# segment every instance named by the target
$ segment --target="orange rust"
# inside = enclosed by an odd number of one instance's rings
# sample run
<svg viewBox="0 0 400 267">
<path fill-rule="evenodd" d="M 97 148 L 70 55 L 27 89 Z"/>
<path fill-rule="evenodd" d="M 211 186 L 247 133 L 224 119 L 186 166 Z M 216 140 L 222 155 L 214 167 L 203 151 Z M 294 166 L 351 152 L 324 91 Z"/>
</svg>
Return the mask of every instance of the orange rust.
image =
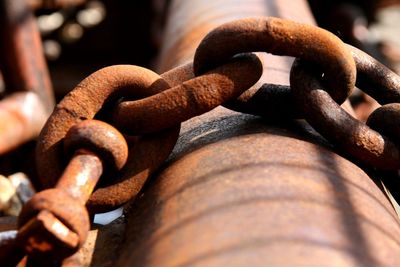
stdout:
<svg viewBox="0 0 400 267">
<path fill-rule="evenodd" d="M 128 155 L 128 146 L 123 136 L 113 127 L 103 122 L 95 120 L 87 120 L 72 126 L 65 137 L 64 144 L 65 149 L 74 153 L 63 173 L 59 179 L 54 189 L 50 189 L 43 191 L 31 199 L 26 205 L 20 215 L 23 219 L 19 221 L 18 242 L 23 246 L 30 258 L 39 259 L 44 255 L 51 255 L 51 261 L 60 261 L 78 250 L 86 240 L 89 220 L 85 205 L 99 180 L 104 168 L 112 170 L 120 170 L 126 162 Z M 53 192 L 58 192 L 62 195 L 67 195 L 66 203 L 62 207 L 42 205 L 42 202 L 52 202 Z M 72 199 L 75 203 L 75 207 L 79 204 L 80 217 L 87 217 L 83 220 L 75 217 L 68 217 L 71 207 L 64 206 Z M 77 231 L 76 226 L 83 228 Z"/>
<path fill-rule="evenodd" d="M 224 65 L 197 78 L 192 79 L 165 91 L 147 98 L 135 101 L 122 102 L 118 106 L 114 115 L 114 121 L 120 129 L 126 130 L 132 134 L 141 134 L 155 132 L 177 124 L 193 117 L 207 112 L 221 104 L 238 97 L 242 93 L 256 83 L 260 77 L 262 72 L 262 65 L 256 56 L 252 55 L 247 56 L 234 59 L 233 61 Z"/>
<path fill-rule="evenodd" d="M 6 88 L 7 93 L 12 93 L 0 102 L 0 114 L 1 118 L 0 133 L 0 154 L 5 153 L 28 141 L 37 137 L 47 117 L 50 113 L 54 105 L 54 98 L 49 75 L 42 48 L 39 31 L 38 31 L 34 16 L 24 0 L 6 0 L 0 2 L 0 37 L 2 41 L 0 43 L 0 67 Z"/>
<path fill-rule="evenodd" d="M 98 71 L 86 78 L 59 103 L 45 125 L 40 135 L 40 141 L 37 148 L 37 158 L 38 170 L 43 186 L 48 187 L 54 186 L 63 169 L 60 158 L 63 154 L 62 144 L 60 142 L 65 136 L 68 130 L 74 125 L 86 119 L 92 119 L 101 108 L 107 100 L 121 96 L 132 96 L 141 97 L 153 94 L 169 87 L 167 83 L 161 79 L 159 75 L 155 73 L 140 67 L 124 65 L 119 65 L 105 68 Z M 96 95 L 95 99 L 92 95 Z"/>
<path fill-rule="evenodd" d="M 86 3 L 88 1 L 86 0 L 37 0 L 27 0 L 27 1 L 29 5 L 32 9 L 38 9 L 42 8 L 49 9 L 56 9 L 67 8 L 81 5 Z"/>
<path fill-rule="evenodd" d="M 74 154 L 72 158 L 69 162 L 63 174 L 60 178 L 55 188 L 60 188 L 76 199 L 84 206 L 86 202 L 89 198 L 95 187 L 98 182 L 103 170 L 103 165 L 99 157 L 95 154 L 89 151 L 82 149 L 78 149 Z"/>
<path fill-rule="evenodd" d="M 356 73 L 356 69 L 354 61 L 350 53 L 344 44 L 338 37 L 327 31 L 317 27 L 277 18 L 246 18 L 221 25 L 209 33 L 202 41 L 196 51 L 193 68 L 196 75 L 203 73 L 204 71 L 217 65 L 236 54 L 246 52 L 256 52 L 263 51 L 278 55 L 298 57 L 316 64 L 321 67 L 322 80 L 327 82 L 329 86 L 327 87 L 330 94 L 338 103 L 342 104 L 350 94 L 355 85 Z"/>
<path fill-rule="evenodd" d="M 64 190 L 58 188 L 56 189 L 49 189 L 35 194 L 27 203 L 23 208 L 18 220 L 19 231 L 17 237 L 17 242 L 22 245 L 31 257 L 38 259 L 42 262 L 56 262 L 76 252 L 83 244 L 86 240 L 90 225 L 89 216 L 86 209 L 77 198 L 76 199 Z M 50 217 L 46 216 L 44 222 L 39 224 L 40 232 L 37 227 L 30 227 L 28 222 L 38 222 L 37 217 L 42 211 L 46 211 L 52 214 Z M 66 242 L 73 240 L 75 235 L 79 236 L 76 246 L 68 246 L 64 242 L 62 237 L 58 237 L 58 235 L 64 236 Z M 46 243 L 45 249 L 39 245 L 43 242 Z M 55 231 L 54 227 L 60 230 Z M 37 247 L 35 239 L 38 243 Z M 62 232 L 60 228 L 64 229 Z"/>
<path fill-rule="evenodd" d="M 112 126 L 104 122 L 97 120 L 85 120 L 71 127 L 64 138 L 64 145 L 65 151 L 74 153 L 79 149 L 83 149 L 88 150 L 97 155 L 101 158 L 105 168 L 114 171 L 114 170 L 119 171 L 125 165 L 128 155 L 128 145 L 122 134 Z"/>
<path fill-rule="evenodd" d="M 84 80 L 60 102 L 42 130 L 37 149 L 37 161 L 40 178 L 44 187 L 50 187 L 55 185 L 64 167 L 63 163 L 65 157 L 61 142 L 70 128 L 84 120 L 93 118 L 100 109 L 106 104 L 121 97 L 143 98 L 169 88 L 168 84 L 157 74 L 149 70 L 135 66 L 121 65 L 104 68 L 96 72 Z M 145 180 L 167 157 L 175 144 L 180 127 L 176 127 L 145 137 L 129 150 L 129 155 L 144 154 L 148 156 L 143 158 L 131 156 L 122 173 L 109 173 L 105 174 L 114 178 L 105 178 L 107 186 L 98 189 L 101 193 L 94 192 L 93 199 L 88 201 L 88 206 L 93 211 L 101 211 L 121 205 L 133 196 L 132 194 L 138 192 L 137 187 L 128 185 L 138 185 L 143 184 Z M 153 146 L 154 141 L 158 146 Z"/>
</svg>

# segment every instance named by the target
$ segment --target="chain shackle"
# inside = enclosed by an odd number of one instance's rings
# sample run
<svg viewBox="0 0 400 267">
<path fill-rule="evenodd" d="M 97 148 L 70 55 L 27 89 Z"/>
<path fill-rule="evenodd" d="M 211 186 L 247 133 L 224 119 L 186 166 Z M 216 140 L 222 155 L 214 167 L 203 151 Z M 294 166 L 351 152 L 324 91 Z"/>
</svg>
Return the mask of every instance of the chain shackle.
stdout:
<svg viewBox="0 0 400 267">
<path fill-rule="evenodd" d="M 60 260 L 76 252 L 85 242 L 90 226 L 89 216 L 85 205 L 100 178 L 104 169 L 119 170 L 124 166 L 128 156 L 128 146 L 123 136 L 114 128 L 106 123 L 95 120 L 86 120 L 72 126 L 64 138 L 64 149 L 73 155 L 54 189 L 47 189 L 35 195 L 24 207 L 19 218 L 19 230 L 17 238 L 31 258 L 39 258 L 51 255 L 50 260 L 55 261 Z"/>
<path fill-rule="evenodd" d="M 194 73 L 198 75 L 203 73 L 208 69 L 225 61 L 236 54 L 246 52 L 267 52 L 277 55 L 282 55 L 298 57 L 314 63 L 322 68 L 321 74 L 323 81 L 327 83 L 328 90 L 331 96 L 339 103 L 343 103 L 349 95 L 354 87 L 356 76 L 356 70 L 354 61 L 350 53 L 342 41 L 337 37 L 331 33 L 318 27 L 294 22 L 287 20 L 276 18 L 246 18 L 224 24 L 211 31 L 201 42 L 196 51 L 194 58 Z"/>
<path fill-rule="evenodd" d="M 128 157 L 128 145 L 120 132 L 110 125 L 98 120 L 85 120 L 72 126 L 67 133 L 64 140 L 64 149 L 66 153 L 72 154 L 79 149 L 86 149 L 93 152 L 103 160 L 103 166 L 112 170 L 120 171 L 126 162 Z"/>
</svg>

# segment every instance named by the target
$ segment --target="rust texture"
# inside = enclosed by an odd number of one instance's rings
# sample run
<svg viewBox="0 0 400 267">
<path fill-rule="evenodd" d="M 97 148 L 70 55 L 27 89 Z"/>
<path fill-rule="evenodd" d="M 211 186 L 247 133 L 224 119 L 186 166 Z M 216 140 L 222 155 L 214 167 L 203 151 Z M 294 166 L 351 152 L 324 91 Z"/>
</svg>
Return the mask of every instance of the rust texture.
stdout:
<svg viewBox="0 0 400 267">
<path fill-rule="evenodd" d="M 171 151 L 176 140 L 180 122 L 210 110 L 227 100 L 236 97 L 256 82 L 260 77 L 262 68 L 259 59 L 253 55 L 247 55 L 235 59 L 230 63 L 214 70 L 201 77 L 193 79 L 163 92 L 160 91 L 170 87 L 168 83 L 160 76 L 148 70 L 133 66 L 114 66 L 100 70 L 84 80 L 80 85 L 64 98 L 53 113 L 42 131 L 37 151 L 38 169 L 44 185 L 51 186 L 58 179 L 60 170 L 62 166 L 62 151 L 59 142 L 63 138 L 70 127 L 82 120 L 93 118 L 104 105 L 111 103 L 119 97 L 139 99 L 160 92 L 154 96 L 134 101 L 122 102 L 114 115 L 114 119 L 121 130 L 126 130 L 130 134 L 137 134 L 149 133 L 150 138 L 145 136 L 139 140 L 142 146 L 136 144 L 130 152 L 129 162 L 121 174 L 113 175 L 119 177 L 110 180 L 115 183 L 94 193 L 88 205 L 92 210 L 107 209 L 121 205 L 137 194 L 149 173 L 161 164 Z M 143 160 L 135 150 L 143 148 L 144 143 L 147 147 L 145 152 L 148 156 Z M 155 147 L 150 141 L 155 141 L 158 145 L 157 137 L 163 139 L 162 150 L 159 146 Z M 181 83 L 187 76 L 183 75 L 180 79 Z M 95 92 L 96 99 L 91 98 Z M 177 76 L 170 73 L 169 76 Z M 154 132 L 159 132 L 158 136 Z"/>
<path fill-rule="evenodd" d="M 364 164 L 386 170 L 397 170 L 400 166 L 400 152 L 396 143 L 380 133 L 386 127 L 378 127 L 378 132 L 372 129 L 363 123 L 355 119 L 342 109 L 339 106 L 325 90 L 325 88 L 318 79 L 319 75 L 314 71 L 312 67 L 300 61 L 296 61 L 292 68 L 291 77 L 291 84 L 294 96 L 296 100 L 297 108 L 302 110 L 306 119 L 316 130 L 333 143 Z M 396 102 L 399 100 L 400 88 L 400 81 L 398 76 L 376 61 L 366 54 L 355 48 L 349 46 L 357 63 L 357 68 L 359 76 L 357 78 L 357 86 L 376 98 L 381 103 Z M 392 132 L 391 136 L 395 136 Z"/>
<path fill-rule="evenodd" d="M 308 25 L 275 18 L 260 18 L 258 19 L 243 19 L 221 25 L 206 36 L 199 45 L 194 56 L 194 73 L 198 75 L 213 66 L 220 64 L 225 60 L 239 53 L 264 51 L 277 55 L 300 57 L 305 60 L 317 63 L 321 67 L 324 74 L 323 78 L 330 84 L 329 91 L 333 98 L 338 102 L 343 103 L 350 93 L 354 86 L 356 75 L 355 63 L 351 55 L 339 38 L 325 30 Z"/>
<path fill-rule="evenodd" d="M 371 179 L 357 166 L 327 149 L 319 137 L 301 122 L 287 122 L 275 125 L 253 116 L 240 114 L 218 107 L 211 112 L 194 118 L 182 124 L 180 137 L 173 153 L 168 162 L 153 183 L 149 184 L 127 212 L 128 221 L 125 242 L 121 247 L 121 256 L 116 265 L 121 266 L 377 266 L 400 266 L 399 221 L 387 198 Z M 271 15 L 306 23 L 314 23 L 305 1 L 244 0 L 232 1 L 225 0 L 207 1 L 202 0 L 184 1 L 175 0 L 171 2 L 158 69 L 164 71 L 183 64 L 193 58 L 196 47 L 207 33 L 223 23 L 249 16 Z M 287 86 L 291 59 L 262 55 L 265 75 L 261 78 L 260 83 L 276 83 Z"/>
<path fill-rule="evenodd" d="M 86 208 L 82 206 L 81 202 L 62 189 L 50 189 L 35 194 L 29 202 L 24 207 L 18 220 L 18 224 L 19 228 L 16 242 L 31 256 L 33 261 L 39 262 L 43 265 L 57 263 L 59 260 L 75 253 L 83 244 L 87 237 L 90 225 L 89 218 Z"/>
<path fill-rule="evenodd" d="M 343 103 L 354 87 L 355 79 L 355 64 L 350 52 L 346 49 L 344 44 L 333 34 L 321 29 L 312 26 L 275 18 L 252 18 L 239 20 L 224 24 L 210 32 L 202 41 L 196 51 L 194 58 L 195 73 L 201 73 L 201 69 L 218 64 L 238 53 L 252 51 L 264 51 L 279 55 L 297 56 L 315 63 L 322 68 L 321 73 L 325 82 L 329 84 L 328 91 L 338 103 Z M 283 85 L 263 84 L 256 92 L 249 90 L 240 96 L 237 100 L 229 102 L 225 106 L 234 110 L 276 119 L 298 118 L 302 117 L 301 111 L 295 109 L 289 87 Z M 345 103 L 344 108 L 351 113 L 351 109 Z M 242 38 L 246 39 L 246 43 L 242 42 Z M 226 49 L 226 42 L 230 44 Z"/>
<path fill-rule="evenodd" d="M 71 127 L 84 120 L 93 118 L 106 102 L 122 96 L 140 98 L 157 93 L 170 87 L 159 75 L 146 69 L 134 66 L 121 66 L 106 67 L 94 73 L 83 81 L 60 102 L 42 130 L 37 149 L 37 162 L 39 174 L 44 187 L 51 187 L 55 185 L 64 167 L 65 154 L 61 142 Z M 144 138 L 131 148 L 129 154 L 134 155 L 147 153 L 148 157 L 140 158 L 133 156 L 129 157 L 129 162 L 120 177 L 108 178 L 103 179 L 111 182 L 107 187 L 101 188 L 101 195 L 94 192 L 93 197 L 88 204 L 90 208 L 97 211 L 102 209 L 122 205 L 123 201 L 123 196 L 127 197 L 125 190 L 133 183 L 142 183 L 143 177 L 135 181 L 136 176 L 148 175 L 148 172 L 153 171 L 169 154 L 175 144 L 179 127 L 174 127 L 163 132 Z M 131 194 L 135 189 L 134 185 L 127 191 Z M 152 143 L 155 139 L 158 147 L 154 147 Z M 122 197 L 118 198 L 121 193 Z"/>
<path fill-rule="evenodd" d="M 105 168 L 109 171 L 118 171 L 125 165 L 128 155 L 128 146 L 123 136 L 113 127 L 103 122 L 94 120 L 85 120 L 71 127 L 66 135 L 64 143 L 65 150 L 74 153 L 67 166 L 54 189 L 47 189 L 34 196 L 24 207 L 19 218 L 19 229 L 17 241 L 25 249 L 30 261 L 37 262 L 41 264 L 58 262 L 78 251 L 86 240 L 90 226 L 89 218 L 85 205 Z M 59 193 L 63 204 L 59 206 L 53 203 L 54 194 Z M 80 205 L 73 216 L 70 214 Z M 72 204 L 68 207 L 70 200 Z"/>
</svg>

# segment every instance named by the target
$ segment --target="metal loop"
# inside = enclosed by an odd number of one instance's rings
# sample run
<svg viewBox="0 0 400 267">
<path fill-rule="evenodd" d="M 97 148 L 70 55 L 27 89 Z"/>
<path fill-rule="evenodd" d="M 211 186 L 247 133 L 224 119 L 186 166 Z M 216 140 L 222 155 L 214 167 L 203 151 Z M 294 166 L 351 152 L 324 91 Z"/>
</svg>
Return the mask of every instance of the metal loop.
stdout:
<svg viewBox="0 0 400 267">
<path fill-rule="evenodd" d="M 345 151 L 362 163 L 371 165 L 378 168 L 387 170 L 400 168 L 400 152 L 397 146 L 387 138 L 352 117 L 337 104 L 324 89 L 320 82 L 315 77 L 311 66 L 304 62 L 297 59 L 292 66 L 290 77 L 290 81 L 293 94 L 297 107 L 302 110 L 306 119 L 319 133 L 341 149 Z"/>
<path fill-rule="evenodd" d="M 300 118 L 304 117 L 302 113 L 294 104 L 290 86 L 271 84 L 264 84 L 259 88 L 253 88 L 256 92 L 249 92 L 249 90 L 242 94 L 239 98 L 229 102 L 224 105 L 226 107 L 236 111 L 262 116 L 274 120 Z M 346 44 L 350 50 L 356 64 L 357 74 L 356 86 L 360 88 L 375 99 L 381 104 L 385 104 L 395 102 L 400 102 L 400 77 L 395 73 L 364 52 L 350 45 Z"/>
<path fill-rule="evenodd" d="M 174 87 L 159 95 L 164 96 L 171 96 L 181 90 L 188 93 L 179 99 L 187 99 L 193 106 L 187 105 L 188 112 L 173 113 L 185 107 L 181 105 L 184 101 L 174 103 L 169 107 L 164 101 L 168 102 L 168 98 L 151 97 L 136 101 L 124 101 L 115 110 L 114 118 L 122 129 L 137 134 L 151 132 L 180 122 L 199 113 L 209 110 L 227 99 L 232 97 L 240 91 L 247 89 L 256 81 L 261 74 L 262 69 L 259 60 L 250 54 L 216 69 L 201 77 L 194 79 L 191 63 L 173 69 L 160 75 L 164 80 Z M 139 142 L 135 145 L 134 150 L 129 152 L 128 162 L 117 182 L 104 188 L 99 188 L 92 194 L 90 199 L 86 204 L 91 211 L 104 211 L 125 203 L 138 193 L 144 184 L 147 178 L 169 155 L 178 137 L 179 129 L 173 135 L 166 131 L 161 131 L 157 135 L 147 134 L 141 137 Z M 211 100 L 204 105 L 201 97 L 189 97 L 191 96 L 201 96 Z M 156 110 L 151 106 L 155 104 L 165 109 Z M 211 91 L 217 90 L 218 95 L 214 96 Z M 213 84 L 218 80 L 217 87 Z"/>
<path fill-rule="evenodd" d="M 356 86 L 371 96 L 382 105 L 396 102 L 400 102 L 400 76 L 395 73 L 364 52 L 350 45 L 346 45 L 350 50 L 355 61 L 356 62 L 357 74 Z"/>
<path fill-rule="evenodd" d="M 58 104 L 43 129 L 40 135 L 37 150 L 37 161 L 39 176 L 44 187 L 54 187 L 64 168 L 67 160 L 64 154 L 62 142 L 69 129 L 84 120 L 92 119 L 105 104 L 121 97 L 143 98 L 169 88 L 168 83 L 157 74 L 149 70 L 137 66 L 120 65 L 104 68 L 94 73 L 85 79 Z M 136 187 L 126 189 L 126 184 L 135 184 L 138 175 L 142 183 L 165 159 L 169 154 L 174 146 L 179 132 L 179 125 L 161 133 L 152 135 L 144 140 L 140 140 L 130 151 L 130 155 L 142 154 L 148 149 L 156 149 L 156 151 L 147 151 L 146 158 L 134 157 L 129 157 L 128 162 L 122 172 L 118 176 L 108 180 L 114 183 L 102 189 L 101 194 L 94 192 L 93 199 L 89 201 L 89 208 L 100 211 L 118 206 L 130 199 L 138 191 Z M 156 148 L 152 145 L 152 141 L 158 144 Z M 116 185 L 122 182 L 121 186 Z"/>
<path fill-rule="evenodd" d="M 155 132 L 177 124 L 196 116 L 205 113 L 227 101 L 235 98 L 256 83 L 261 76 L 262 72 L 262 66 L 260 60 L 254 54 L 245 54 L 230 60 L 230 62 L 213 70 L 208 72 L 202 76 L 191 79 L 161 93 L 142 99 L 135 101 L 126 101 L 119 104 L 114 113 L 113 119 L 118 128 L 135 135 Z"/>
<path fill-rule="evenodd" d="M 196 51 L 194 59 L 194 73 L 198 75 L 215 66 L 220 64 L 238 53 L 264 51 L 277 55 L 284 55 L 297 57 L 314 63 L 321 67 L 323 72 L 320 73 L 323 81 L 327 83 L 330 95 L 340 104 L 344 102 L 354 87 L 356 76 L 355 63 L 350 53 L 342 41 L 330 32 L 314 26 L 294 22 L 287 20 L 276 18 L 248 18 L 226 23 L 212 31 L 202 40 Z"/>
<path fill-rule="evenodd" d="M 65 136 L 64 143 L 65 150 L 69 152 L 71 155 L 77 150 L 81 148 L 85 148 L 97 154 L 104 162 L 103 166 L 112 170 L 115 171 L 122 169 L 126 162 L 128 157 L 128 145 L 125 140 L 125 139 L 119 131 L 107 123 L 97 120 L 85 120 L 71 127 Z"/>
<path fill-rule="evenodd" d="M 370 114 L 366 123 L 368 126 L 386 136 L 392 140 L 392 141 L 398 145 L 400 145 L 400 139 L 399 141 L 400 131 L 400 103 L 393 103 L 391 104 L 387 104 L 378 108 Z"/>
<path fill-rule="evenodd" d="M 41 251 L 52 253 L 50 259 L 54 259 L 58 256 L 64 257 L 73 254 L 82 246 L 86 239 L 90 228 L 89 216 L 85 207 L 81 205 L 78 201 L 62 190 L 58 189 L 48 189 L 34 195 L 24 206 L 18 219 L 18 226 L 20 229 L 18 233 L 17 240 L 21 240 L 21 244 L 25 244 L 26 249 L 35 251 L 28 251 L 39 256 L 40 252 Z M 53 248 L 50 250 L 42 250 L 39 248 L 29 248 L 31 242 L 24 242 L 23 240 L 31 238 L 39 239 L 48 237 L 46 231 L 56 232 L 58 235 L 63 236 L 63 233 L 60 229 L 61 225 L 45 225 L 40 228 L 35 227 L 35 223 L 27 223 L 33 218 L 38 215 L 41 211 L 47 211 L 54 215 L 56 218 L 70 230 L 78 236 L 78 238 L 76 246 L 59 245 L 56 239 L 52 241 L 56 244 L 49 244 Z M 52 240 L 47 239 L 48 242 Z"/>
</svg>

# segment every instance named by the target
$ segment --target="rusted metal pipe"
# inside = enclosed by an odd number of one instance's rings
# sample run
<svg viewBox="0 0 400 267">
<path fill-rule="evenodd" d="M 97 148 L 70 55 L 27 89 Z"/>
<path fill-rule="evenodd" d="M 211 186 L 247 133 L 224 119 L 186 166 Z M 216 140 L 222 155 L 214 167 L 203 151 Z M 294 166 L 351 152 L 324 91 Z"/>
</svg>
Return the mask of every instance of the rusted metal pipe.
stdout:
<svg viewBox="0 0 400 267">
<path fill-rule="evenodd" d="M 47 118 L 47 113 L 46 108 L 36 94 L 32 92 L 17 92 L 8 96 L 0 102 L 0 155 L 17 147 L 21 144 L 39 135 L 41 129 Z"/>
<path fill-rule="evenodd" d="M 357 166 L 329 150 L 329 146 L 308 126 L 301 122 L 282 122 L 278 125 L 269 124 L 259 118 L 233 112 L 223 108 L 216 109 L 183 124 L 179 140 L 173 154 L 154 182 L 149 184 L 127 212 L 128 223 L 125 242 L 121 247 L 121 255 L 117 266 L 356 266 L 400 266 L 400 225 L 392 206 L 377 185 Z M 188 1 L 176 0 L 171 2 L 158 69 L 164 71 L 181 64 L 192 59 L 195 49 L 203 36 L 221 23 L 248 16 L 266 16 L 271 15 L 307 23 L 314 23 L 305 0 L 238 0 Z M 265 74 L 259 84 L 267 82 L 288 85 L 288 81 L 291 59 L 263 55 Z"/>
<path fill-rule="evenodd" d="M 25 0 L 5 0 L 0 2 L 0 67 L 4 81 L 7 93 L 20 92 L 24 92 L 24 94 L 11 95 L 0 103 L 1 107 L 0 149 L 0 153 L 6 152 L 27 141 L 36 137 L 44 124 L 54 105 L 54 98 L 50 79 L 42 48 L 39 32 L 33 15 Z"/>
<path fill-rule="evenodd" d="M 52 111 L 54 104 L 54 99 L 51 82 L 43 52 L 40 36 L 34 17 L 25 0 L 5 0 L 0 2 L 0 31 L 1 35 L 0 54 L 1 71 L 2 71 L 7 91 L 31 91 L 37 93 L 49 113 Z"/>
</svg>

